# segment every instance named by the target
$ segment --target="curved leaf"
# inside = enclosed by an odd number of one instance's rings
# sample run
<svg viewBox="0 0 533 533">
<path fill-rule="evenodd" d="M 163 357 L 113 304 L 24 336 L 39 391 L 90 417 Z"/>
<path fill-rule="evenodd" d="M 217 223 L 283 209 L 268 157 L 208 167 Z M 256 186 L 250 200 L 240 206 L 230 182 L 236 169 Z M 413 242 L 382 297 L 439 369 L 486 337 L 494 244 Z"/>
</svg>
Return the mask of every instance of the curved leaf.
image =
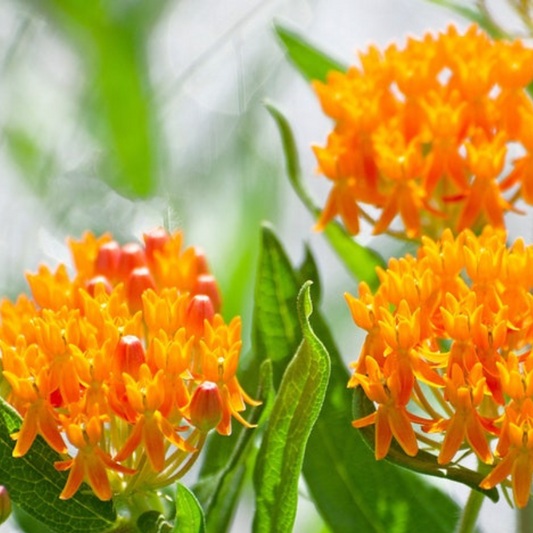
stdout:
<svg viewBox="0 0 533 533">
<path fill-rule="evenodd" d="M 287 533 L 291 531 L 296 513 L 298 497 L 298 483 L 306 445 L 311 430 L 319 414 L 327 386 L 330 365 L 327 352 L 312 330 L 308 320 L 312 312 L 312 304 L 310 296 L 310 283 L 306 283 L 301 289 L 298 299 L 298 314 L 303 334 L 303 340 L 295 356 L 288 366 L 283 378 L 258 455 L 254 475 L 254 485 L 256 492 L 256 509 L 253 525 L 253 533 Z"/>
</svg>

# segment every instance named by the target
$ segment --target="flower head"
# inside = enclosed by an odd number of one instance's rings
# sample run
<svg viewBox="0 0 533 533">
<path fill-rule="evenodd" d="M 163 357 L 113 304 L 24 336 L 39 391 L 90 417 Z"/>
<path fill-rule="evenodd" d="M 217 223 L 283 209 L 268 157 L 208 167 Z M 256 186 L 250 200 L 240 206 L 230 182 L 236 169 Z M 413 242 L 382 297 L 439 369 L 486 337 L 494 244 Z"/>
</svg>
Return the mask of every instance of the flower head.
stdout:
<svg viewBox="0 0 533 533">
<path fill-rule="evenodd" d="M 456 232 L 474 225 L 481 228 L 486 222 L 503 229 L 503 217 L 519 196 L 532 205 L 531 123 L 533 119 L 533 105 L 525 90 L 533 79 L 533 50 L 526 48 L 521 41 L 495 42 L 476 26 L 472 26 L 462 35 L 453 26 L 436 35 L 427 34 L 421 39 L 410 38 L 403 50 L 392 44 L 382 52 L 374 47 L 359 56 L 360 66 L 353 66 L 346 73 L 332 72 L 325 83 L 315 81 L 314 86 L 325 113 L 334 120 L 334 130 L 329 136 L 325 147 L 314 147 L 319 171 L 332 182 L 332 189 L 317 224 L 319 230 L 339 214 L 351 234 L 359 233 L 361 216 L 373 223 L 375 234 L 387 231 L 398 217 L 403 223 L 402 231 L 409 237 L 418 237 L 422 234 L 437 236 L 445 226 Z M 367 205 L 378 210 L 374 220 Z"/>
<path fill-rule="evenodd" d="M 70 241 L 76 274 L 70 278 L 66 265 L 60 265 L 54 273 L 42 265 L 36 274 L 27 275 L 32 297 L 21 296 L 15 304 L 5 300 L 0 305 L 0 345 L 2 352 L 2 365 L 8 400 L 24 418 L 20 430 L 11 436 L 16 440 L 13 456 L 25 456 L 38 434 L 65 459 L 55 462 L 56 469 L 70 472 L 61 498 L 71 498 L 85 480 L 101 500 L 110 499 L 115 493 L 133 490 L 130 486 L 142 490 L 164 486 L 184 474 L 194 463 L 208 431 L 213 428 L 225 436 L 231 432 L 231 419 L 235 418 L 250 427 L 241 415 L 246 403 L 258 404 L 244 392 L 236 377 L 241 342 L 239 317 L 227 324 L 219 313 L 221 299 L 214 277 L 210 274 L 204 254 L 197 248 L 184 248 L 181 232 L 171 234 L 160 228 L 144 235 L 144 243 L 117 244 L 108 234 L 98 238 L 87 232 L 81 241 Z"/>
<path fill-rule="evenodd" d="M 528 500 L 533 471 L 533 280 L 531 275 L 533 248 L 518 240 L 511 246 L 506 246 L 506 233 L 487 226 L 479 237 L 467 229 L 454 238 L 449 229 L 438 242 L 425 237 L 416 257 L 390 260 L 388 268 L 379 271 L 381 283 L 374 296 L 363 283 L 359 298 L 346 295 L 354 321 L 368 333 L 348 386 L 361 388 L 376 407 L 376 411 L 352 422 L 355 427 L 376 424 L 375 440 L 376 459 L 386 457 L 393 436 L 408 455 L 415 455 L 420 447 L 437 451 L 438 463 L 445 465 L 473 452 L 481 462 L 495 466 L 480 484 L 484 489 L 491 488 L 511 477 L 515 503 L 522 508 Z"/>
</svg>

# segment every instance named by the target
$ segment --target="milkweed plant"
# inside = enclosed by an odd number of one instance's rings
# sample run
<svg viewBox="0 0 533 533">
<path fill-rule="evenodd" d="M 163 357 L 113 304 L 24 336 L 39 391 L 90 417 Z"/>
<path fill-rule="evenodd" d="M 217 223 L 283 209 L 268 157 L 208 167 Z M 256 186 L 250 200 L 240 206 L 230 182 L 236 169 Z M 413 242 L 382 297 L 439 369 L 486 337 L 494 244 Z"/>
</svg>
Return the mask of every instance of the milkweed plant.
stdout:
<svg viewBox="0 0 533 533">
<path fill-rule="evenodd" d="M 312 146 L 318 178 L 328 187 L 327 197 L 318 202 L 309 194 L 289 120 L 272 101 L 264 104 L 279 130 L 289 181 L 336 256 L 358 283 L 345 289 L 344 313 L 352 319 L 353 351 L 341 354 L 335 344 L 336 327 L 321 315 L 319 269 L 309 248 L 302 265 L 294 265 L 269 224 L 256 229 L 260 242 L 252 315 L 227 316 L 220 286 L 199 243 L 188 244 L 185 230 L 161 226 L 149 228 L 130 241 L 89 230 L 67 239 L 69 261 L 41 265 L 26 275 L 27 291 L 0 303 L 0 519 L 6 521 L 13 508 L 23 531 L 41 527 L 53 532 L 225 533 L 239 504 L 254 487 L 253 533 L 291 533 L 302 490 L 322 517 L 321 532 L 475 532 L 481 508 L 498 502 L 518 511 L 517 532 L 528 532 L 533 466 L 533 245 L 507 227 L 508 219 L 526 217 L 533 202 L 533 49 L 528 42 L 533 26 L 533 4 L 508 0 L 529 34 L 518 38 L 499 25 L 481 1 L 472 9 L 450 2 L 439 2 L 470 18 L 473 24 L 462 30 L 452 24 L 381 47 L 369 45 L 350 66 L 334 60 L 301 35 L 279 24 L 274 28 L 288 58 L 316 94 L 316 105 L 331 121 L 328 137 Z M 445 489 L 452 483 L 464 488 L 465 498 L 459 503 Z M 242 334 L 252 329 L 252 343 Z"/>
</svg>

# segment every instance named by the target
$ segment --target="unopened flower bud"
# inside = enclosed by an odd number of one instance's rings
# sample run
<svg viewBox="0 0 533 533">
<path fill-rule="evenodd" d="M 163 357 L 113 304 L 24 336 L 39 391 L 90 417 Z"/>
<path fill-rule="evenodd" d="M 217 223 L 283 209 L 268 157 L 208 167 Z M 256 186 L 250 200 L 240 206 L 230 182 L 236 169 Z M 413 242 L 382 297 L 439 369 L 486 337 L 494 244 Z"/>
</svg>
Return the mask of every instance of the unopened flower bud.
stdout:
<svg viewBox="0 0 533 533">
<path fill-rule="evenodd" d="M 130 274 L 127 280 L 127 296 L 129 305 L 131 310 L 136 311 L 142 308 L 142 294 L 149 289 L 155 290 L 156 288 L 155 282 L 148 268 L 146 267 L 139 268 L 135 268 Z"/>
<path fill-rule="evenodd" d="M 97 287 L 102 286 L 103 291 L 108 294 L 112 293 L 113 288 L 108 278 L 102 275 L 94 277 L 87 281 L 86 285 L 86 289 L 90 296 L 94 297 L 97 293 Z"/>
<path fill-rule="evenodd" d="M 115 355 L 113 369 L 116 373 L 121 374 L 125 372 L 129 374 L 136 379 L 138 378 L 139 368 L 146 360 L 144 347 L 138 337 L 131 335 L 127 335 L 120 338 L 115 351 Z"/>
<path fill-rule="evenodd" d="M 0 485 L 0 524 L 4 523 L 9 517 L 11 513 L 12 509 L 11 499 L 7 490 L 4 486 Z"/>
<path fill-rule="evenodd" d="M 217 283 L 214 276 L 212 274 L 206 273 L 198 276 L 196 283 L 192 292 L 197 295 L 207 295 L 210 299 L 213 305 L 215 312 L 220 311 L 221 305 L 221 298 Z"/>
<path fill-rule="evenodd" d="M 195 257 L 196 255 L 197 268 L 197 272 L 200 276 L 200 274 L 206 274 L 210 272 L 207 260 L 205 253 L 202 248 L 198 247 L 194 247 Z"/>
<path fill-rule="evenodd" d="M 149 265 L 154 261 L 154 252 L 163 250 L 164 246 L 170 239 L 168 232 L 162 227 L 158 227 L 143 235 L 143 239 L 145 244 L 145 252 Z"/>
<path fill-rule="evenodd" d="M 97 274 L 104 276 L 109 280 L 113 280 L 117 276 L 120 256 L 121 256 L 121 249 L 117 242 L 111 241 L 102 245 L 98 251 L 95 263 L 95 270 Z"/>
<path fill-rule="evenodd" d="M 222 413 L 223 409 L 221 393 L 218 387 L 214 382 L 206 381 L 199 385 L 194 392 L 189 405 L 190 418 L 193 425 L 201 431 L 205 433 L 216 427 L 222 418 Z"/>
<path fill-rule="evenodd" d="M 137 268 L 147 266 L 147 259 L 143 247 L 137 243 L 129 243 L 122 246 L 118 266 L 118 275 L 121 281 L 126 281 L 133 270 Z"/>
<path fill-rule="evenodd" d="M 209 296 L 202 294 L 194 296 L 189 303 L 186 311 L 185 324 L 188 335 L 193 335 L 197 338 L 201 338 L 204 333 L 204 321 L 207 320 L 211 322 L 215 313 L 213 304 Z"/>
</svg>

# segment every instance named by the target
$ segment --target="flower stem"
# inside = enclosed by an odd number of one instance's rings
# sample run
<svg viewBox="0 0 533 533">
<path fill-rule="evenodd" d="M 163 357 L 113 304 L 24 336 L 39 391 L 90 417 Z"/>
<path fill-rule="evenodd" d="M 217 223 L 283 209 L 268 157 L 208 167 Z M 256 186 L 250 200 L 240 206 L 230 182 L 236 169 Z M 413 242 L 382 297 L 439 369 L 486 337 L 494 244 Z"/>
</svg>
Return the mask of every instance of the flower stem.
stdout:
<svg viewBox="0 0 533 533">
<path fill-rule="evenodd" d="M 474 533 L 478 516 L 485 496 L 480 492 L 472 489 L 454 533 Z"/>
<path fill-rule="evenodd" d="M 517 533 L 528 533 L 533 531 L 533 502 L 531 498 L 530 498 L 525 508 L 521 509 L 517 509 Z"/>
</svg>

